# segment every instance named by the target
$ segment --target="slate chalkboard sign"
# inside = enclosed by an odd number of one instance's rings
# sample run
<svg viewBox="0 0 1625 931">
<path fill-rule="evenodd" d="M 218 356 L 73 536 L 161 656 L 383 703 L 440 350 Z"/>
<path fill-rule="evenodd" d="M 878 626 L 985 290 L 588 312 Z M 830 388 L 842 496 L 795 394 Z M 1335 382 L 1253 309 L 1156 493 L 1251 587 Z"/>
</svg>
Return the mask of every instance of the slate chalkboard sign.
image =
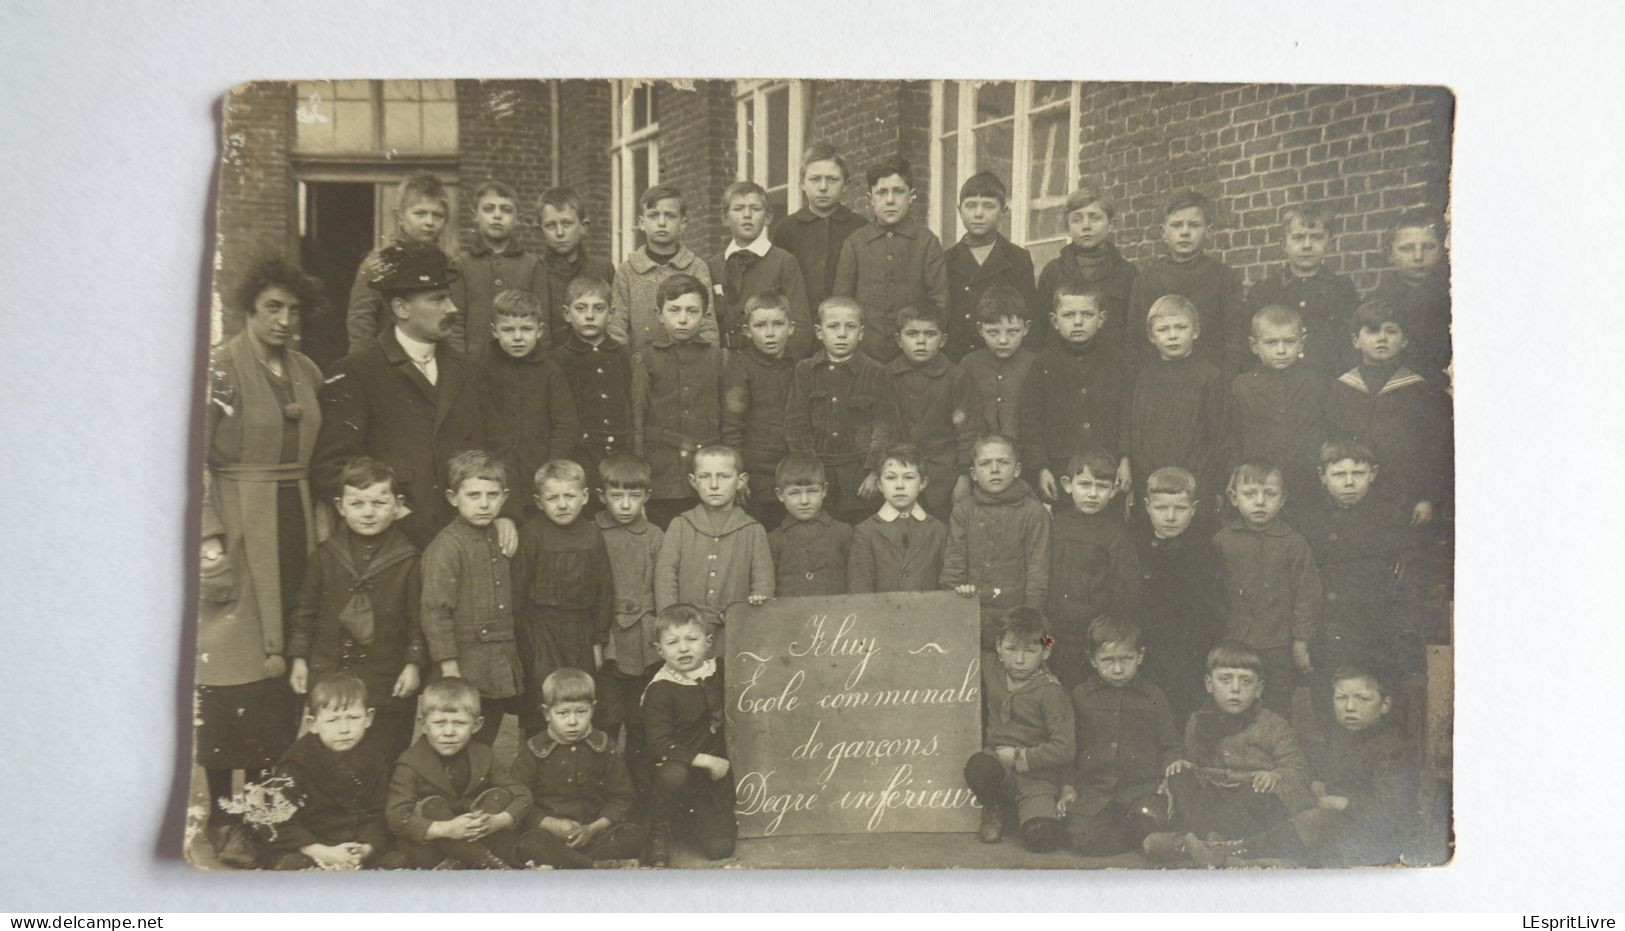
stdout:
<svg viewBox="0 0 1625 931">
<path fill-rule="evenodd" d="M 739 607 L 729 612 L 726 663 L 728 690 L 726 718 L 729 752 L 737 784 L 737 812 L 741 837 L 890 832 L 965 832 L 975 830 L 980 812 L 963 780 L 963 764 L 982 742 L 978 602 L 948 592 L 779 598 L 759 607 Z"/>
</svg>

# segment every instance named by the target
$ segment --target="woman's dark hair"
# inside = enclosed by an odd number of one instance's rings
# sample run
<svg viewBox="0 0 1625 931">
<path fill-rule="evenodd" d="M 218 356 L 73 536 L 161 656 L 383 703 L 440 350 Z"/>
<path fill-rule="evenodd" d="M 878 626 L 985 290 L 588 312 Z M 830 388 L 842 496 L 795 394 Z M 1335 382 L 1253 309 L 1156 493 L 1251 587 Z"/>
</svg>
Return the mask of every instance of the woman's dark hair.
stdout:
<svg viewBox="0 0 1625 931">
<path fill-rule="evenodd" d="M 266 290 L 273 287 L 279 287 L 294 295 L 302 305 L 304 315 L 308 317 L 317 311 L 321 298 L 321 288 L 318 281 L 305 273 L 297 265 L 287 262 L 280 257 L 269 257 L 257 261 L 240 281 L 232 296 L 232 308 L 247 317 L 253 314 L 256 299 Z"/>
</svg>

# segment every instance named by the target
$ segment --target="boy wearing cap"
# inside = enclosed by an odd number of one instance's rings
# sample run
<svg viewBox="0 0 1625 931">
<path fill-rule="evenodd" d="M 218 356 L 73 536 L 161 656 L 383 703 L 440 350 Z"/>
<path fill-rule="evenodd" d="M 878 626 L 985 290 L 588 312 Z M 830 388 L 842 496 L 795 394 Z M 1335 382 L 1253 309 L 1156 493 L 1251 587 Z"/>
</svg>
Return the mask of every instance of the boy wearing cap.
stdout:
<svg viewBox="0 0 1625 931">
<path fill-rule="evenodd" d="M 321 496 L 334 497 L 343 489 L 339 482 L 347 462 L 364 455 L 387 463 L 394 469 L 400 493 L 411 512 L 397 524 L 415 546 L 424 548 L 451 517 L 452 510 L 443 493 L 446 463 L 458 452 L 484 446 L 483 422 L 472 375 L 461 355 L 446 345 L 459 310 L 452 301 L 449 286 L 459 276 L 442 250 L 430 243 L 384 247 L 373 264 L 377 273 L 368 285 L 381 294 L 392 325 L 377 335 L 372 344 L 335 364 L 319 395 L 325 421 L 318 435 L 312 470 Z M 499 532 L 509 553 L 518 538 L 511 521 L 502 518 Z"/>
</svg>

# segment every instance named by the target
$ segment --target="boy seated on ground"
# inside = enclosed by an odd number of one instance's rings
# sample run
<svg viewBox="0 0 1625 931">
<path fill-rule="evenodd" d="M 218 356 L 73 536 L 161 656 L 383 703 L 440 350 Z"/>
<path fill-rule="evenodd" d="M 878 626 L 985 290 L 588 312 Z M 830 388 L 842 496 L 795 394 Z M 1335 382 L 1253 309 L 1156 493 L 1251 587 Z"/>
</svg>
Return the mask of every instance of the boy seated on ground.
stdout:
<svg viewBox="0 0 1625 931">
<path fill-rule="evenodd" d="M 1148 835 L 1141 846 L 1147 857 L 1159 863 L 1188 859 L 1206 867 L 1224 863 L 1223 847 L 1209 846 L 1209 842 L 1251 838 L 1287 822 L 1292 815 L 1316 805 L 1310 790 L 1305 759 L 1288 721 L 1260 705 L 1265 686 L 1262 663 L 1255 652 L 1239 642 L 1223 641 L 1208 653 L 1205 686 L 1214 704 L 1192 715 L 1185 729 L 1184 755 L 1165 769 L 1172 818 L 1189 833 L 1158 832 Z M 1302 850 L 1288 849 L 1279 852 L 1288 859 L 1301 862 Z"/>
<path fill-rule="evenodd" d="M 392 758 L 378 738 L 366 739 L 375 715 L 364 684 L 356 675 L 339 672 L 316 681 L 306 694 L 305 732 L 281 760 L 268 787 L 274 787 L 290 809 L 283 821 L 258 825 L 264 865 L 276 870 L 402 868 L 405 858 L 391 850 L 394 841 L 384 816 Z"/>
<path fill-rule="evenodd" d="M 517 865 L 517 825 L 532 805 L 528 791 L 498 767 L 492 748 L 473 739 L 482 725 L 480 693 L 469 681 L 450 675 L 431 683 L 422 693 L 423 733 L 396 762 L 388 788 L 387 816 L 390 828 L 399 838 L 399 847 L 410 866 L 456 869 L 506 869 Z"/>
<path fill-rule="evenodd" d="M 648 865 L 667 866 L 670 841 L 675 830 L 693 835 L 706 859 L 717 860 L 732 856 L 736 844 L 735 789 L 723 726 L 725 694 L 720 663 L 711 655 L 714 638 L 705 613 L 693 604 L 674 604 L 658 612 L 656 645 L 664 661 L 642 698 L 652 768 L 652 829 Z"/>
<path fill-rule="evenodd" d="M 520 858 L 535 865 L 569 869 L 634 867 L 645 842 L 643 829 L 630 819 L 636 795 L 627 767 L 608 735 L 594 727 L 595 681 L 589 673 L 576 668 L 561 668 L 549 673 L 539 689 L 547 729 L 524 742 L 517 752 L 513 775 L 530 793 L 535 803 L 527 831 L 519 839 Z"/>
<path fill-rule="evenodd" d="M 1057 810 L 1067 823 L 1075 850 L 1085 855 L 1102 856 L 1138 849 L 1145 837 L 1166 823 L 1166 803 L 1157 796 L 1164 771 L 1183 751 L 1166 696 L 1154 685 L 1137 675 L 1145 654 L 1137 624 L 1103 615 L 1096 618 L 1088 627 L 1089 663 L 1095 674 L 1072 690 L 1071 699 L 1077 727 L 1077 754 L 1075 770 L 1061 792 Z"/>
<path fill-rule="evenodd" d="M 997 657 L 985 657 L 981 665 L 985 707 L 984 749 L 971 756 L 964 765 L 965 780 L 982 808 L 979 839 L 987 844 L 1000 842 L 1008 821 L 1014 820 L 1026 850 L 1048 853 L 1065 845 L 1066 831 L 1059 815 L 1060 786 L 1071 779 L 1076 733 L 1072 706 L 1060 682 L 1044 667 L 1054 639 L 1047 633 L 1044 616 L 1037 608 L 1017 607 L 1006 613 L 997 641 Z"/>
</svg>

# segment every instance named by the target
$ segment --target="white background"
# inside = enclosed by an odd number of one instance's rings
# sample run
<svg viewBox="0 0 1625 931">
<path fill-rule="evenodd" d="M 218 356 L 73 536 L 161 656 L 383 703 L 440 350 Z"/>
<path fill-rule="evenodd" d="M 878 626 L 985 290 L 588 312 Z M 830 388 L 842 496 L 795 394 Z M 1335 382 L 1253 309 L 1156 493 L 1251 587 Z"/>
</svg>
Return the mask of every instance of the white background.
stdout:
<svg viewBox="0 0 1625 931">
<path fill-rule="evenodd" d="M 1484 909 L 1552 913 L 1620 909 L 1622 643 L 1619 580 L 1622 445 L 1619 154 L 1621 16 L 1616 5 L 1322 2 L 1181 5 L 1157 2 L 781 4 L 365 2 L 75 4 L 61 0 L 5 0 L 0 6 L 0 144 L 8 183 L 0 199 L 0 469 L 8 504 L 0 555 L 0 911 L 643 908 Z M 1339 874 L 757 873 L 545 875 L 207 875 L 178 859 L 189 688 L 183 655 L 184 580 L 195 560 L 186 545 L 200 365 L 219 98 L 233 84 L 259 78 L 634 76 L 640 75 L 1218 80 L 1449 84 L 1459 94 L 1454 190 L 1460 525 L 1457 863 L 1447 870 Z"/>
</svg>

